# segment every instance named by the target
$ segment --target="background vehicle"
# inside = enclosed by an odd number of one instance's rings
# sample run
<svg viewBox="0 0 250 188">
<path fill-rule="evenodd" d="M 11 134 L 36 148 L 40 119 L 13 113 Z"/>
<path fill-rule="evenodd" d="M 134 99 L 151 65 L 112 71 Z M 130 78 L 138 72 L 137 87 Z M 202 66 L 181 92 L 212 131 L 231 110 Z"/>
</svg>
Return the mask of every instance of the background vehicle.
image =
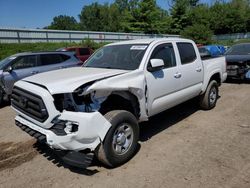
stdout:
<svg viewBox="0 0 250 188">
<path fill-rule="evenodd" d="M 220 45 L 208 45 L 204 46 L 210 53 L 212 57 L 216 57 L 224 54 L 225 53 L 225 49 L 224 46 Z"/>
<path fill-rule="evenodd" d="M 248 71 L 250 70 L 250 43 L 241 43 L 243 44 L 238 44 L 234 45 L 225 53 L 226 57 L 227 66 L 228 78 L 237 78 L 242 80 L 246 78 L 246 74 L 248 79 L 249 78 L 248 75 L 249 75 Z"/>
<path fill-rule="evenodd" d="M 76 56 L 83 62 L 84 62 L 90 57 L 93 52 L 93 50 L 91 48 L 85 47 L 86 48 L 82 47 L 69 47 L 65 48 L 61 48 L 56 51 L 68 51 L 75 52 Z"/>
<path fill-rule="evenodd" d="M 1 61 L 0 62 L 0 105 L 4 99 L 8 100 L 9 95 L 12 93 L 12 89 L 15 82 L 23 78 L 39 73 L 58 69 L 71 67 L 75 66 L 79 66 L 82 62 L 75 57 L 73 53 L 69 52 L 43 52 L 31 53 L 22 53 L 13 55 Z"/>
<path fill-rule="evenodd" d="M 68 70 L 59 70 L 41 74 L 26 78 L 16 83 L 12 95 L 12 106 L 17 113 L 16 119 L 16 125 L 39 140 L 45 142 L 52 148 L 59 150 L 65 150 L 64 161 L 72 165 L 86 167 L 95 153 L 97 158 L 107 166 L 116 167 L 126 162 L 135 154 L 139 137 L 139 129 L 138 122 L 147 121 L 150 117 L 190 99 L 199 96 L 201 108 L 207 110 L 214 108 L 218 97 L 218 88 L 227 76 L 226 70 L 225 57 L 212 58 L 202 62 L 198 49 L 193 41 L 179 38 L 162 38 L 160 39 L 149 39 L 119 42 L 107 45 L 95 52 L 82 68 L 72 68 Z M 35 107 L 29 104 L 31 100 L 35 103 Z"/>
<path fill-rule="evenodd" d="M 198 47 L 199 52 L 201 57 L 201 59 L 206 59 L 211 57 L 211 55 L 209 51 L 203 46 L 199 46 L 201 47 Z"/>
</svg>

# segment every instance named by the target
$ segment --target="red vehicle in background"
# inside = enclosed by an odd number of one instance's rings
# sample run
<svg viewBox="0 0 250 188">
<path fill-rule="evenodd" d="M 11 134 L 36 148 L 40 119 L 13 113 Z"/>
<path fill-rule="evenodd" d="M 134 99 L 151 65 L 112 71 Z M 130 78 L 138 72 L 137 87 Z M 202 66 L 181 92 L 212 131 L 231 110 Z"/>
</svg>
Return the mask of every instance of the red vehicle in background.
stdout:
<svg viewBox="0 0 250 188">
<path fill-rule="evenodd" d="M 75 52 L 76 57 L 80 59 L 83 63 L 84 62 L 92 55 L 93 51 L 91 48 L 85 47 L 68 47 L 64 48 L 61 48 L 56 51 L 70 51 Z"/>
</svg>

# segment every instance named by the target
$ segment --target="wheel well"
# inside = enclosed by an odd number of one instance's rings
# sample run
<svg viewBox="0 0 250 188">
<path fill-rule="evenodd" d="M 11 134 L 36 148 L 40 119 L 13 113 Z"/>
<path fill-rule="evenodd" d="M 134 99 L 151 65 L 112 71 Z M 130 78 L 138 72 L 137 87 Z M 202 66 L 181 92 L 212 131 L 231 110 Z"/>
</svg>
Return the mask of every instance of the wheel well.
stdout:
<svg viewBox="0 0 250 188">
<path fill-rule="evenodd" d="M 210 78 L 209 83 L 213 80 L 214 80 L 219 84 L 217 85 L 221 85 L 221 80 L 220 73 L 217 73 L 215 74 Z"/>
<path fill-rule="evenodd" d="M 125 91 L 121 91 L 123 92 L 114 92 L 110 95 L 107 98 L 101 105 L 99 112 L 104 115 L 105 114 L 110 111 L 115 110 L 126 110 L 132 113 L 138 120 L 140 115 L 140 110 L 139 103 L 137 97 L 129 92 Z"/>
</svg>

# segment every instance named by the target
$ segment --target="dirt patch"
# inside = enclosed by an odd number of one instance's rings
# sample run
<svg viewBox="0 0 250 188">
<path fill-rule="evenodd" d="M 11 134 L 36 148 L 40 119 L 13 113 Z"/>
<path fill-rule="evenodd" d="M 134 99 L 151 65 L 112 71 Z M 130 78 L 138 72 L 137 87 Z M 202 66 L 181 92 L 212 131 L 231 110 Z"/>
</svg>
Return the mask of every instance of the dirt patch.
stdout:
<svg viewBox="0 0 250 188">
<path fill-rule="evenodd" d="M 223 84 L 220 88 L 220 98 L 215 108 L 209 111 L 203 111 L 194 106 L 194 102 L 191 101 L 164 112 L 152 118 L 149 122 L 141 124 L 140 129 L 140 148 L 136 155 L 128 162 L 120 167 L 113 169 L 108 169 L 99 164 L 95 163 L 87 170 L 77 169 L 72 169 L 67 166 L 60 163 L 60 161 L 46 145 L 37 144 L 33 145 L 30 135 L 18 128 L 14 122 L 15 115 L 9 106 L 0 109 L 0 186 L 5 188 L 48 187 L 56 188 L 61 187 L 120 188 L 136 187 L 137 188 L 163 188 L 167 187 L 174 188 L 190 187 L 195 188 L 209 188 L 213 187 L 234 188 L 250 188 L 250 107 L 249 103 L 250 99 L 250 84 L 234 84 Z"/>
<path fill-rule="evenodd" d="M 0 143 L 0 171 L 9 168 L 13 168 L 18 166 L 24 163 L 33 159 L 38 152 L 33 148 L 33 146 L 35 142 L 34 140 L 28 140 L 30 141 L 16 143 L 12 142 L 8 142 Z"/>
</svg>

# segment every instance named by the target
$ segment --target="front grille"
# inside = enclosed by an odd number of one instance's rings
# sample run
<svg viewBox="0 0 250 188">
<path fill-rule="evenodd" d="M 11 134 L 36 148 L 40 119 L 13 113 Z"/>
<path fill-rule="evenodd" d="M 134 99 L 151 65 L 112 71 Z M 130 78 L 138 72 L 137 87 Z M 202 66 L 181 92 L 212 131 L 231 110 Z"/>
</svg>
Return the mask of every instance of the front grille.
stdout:
<svg viewBox="0 0 250 188">
<path fill-rule="evenodd" d="M 32 118 L 40 122 L 42 122 L 46 121 L 48 117 L 48 113 L 44 103 L 41 97 L 33 93 L 27 91 L 15 86 L 13 89 L 11 97 L 11 103 L 13 107 Z"/>
</svg>

